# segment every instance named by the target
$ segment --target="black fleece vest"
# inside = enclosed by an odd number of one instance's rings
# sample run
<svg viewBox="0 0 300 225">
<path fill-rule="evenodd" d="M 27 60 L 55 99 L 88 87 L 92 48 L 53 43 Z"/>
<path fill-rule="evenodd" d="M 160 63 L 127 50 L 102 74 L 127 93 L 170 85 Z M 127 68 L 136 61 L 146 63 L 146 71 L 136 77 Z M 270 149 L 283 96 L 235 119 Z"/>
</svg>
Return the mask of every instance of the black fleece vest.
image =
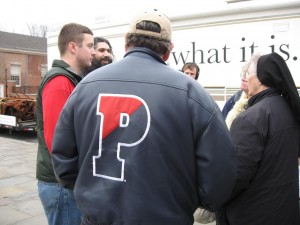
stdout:
<svg viewBox="0 0 300 225">
<path fill-rule="evenodd" d="M 37 103 L 36 114 L 37 122 L 37 126 L 38 146 L 37 161 L 36 178 L 41 181 L 49 183 L 58 183 L 55 177 L 52 163 L 51 156 L 45 143 L 44 136 L 44 124 L 43 120 L 42 99 L 42 92 L 45 86 L 50 80 L 56 76 L 64 76 L 68 78 L 75 86 L 79 83 L 82 78 L 78 75 L 71 71 L 70 66 L 61 60 L 54 60 L 51 69 L 47 72 L 40 85 L 38 91 L 36 99 Z"/>
</svg>

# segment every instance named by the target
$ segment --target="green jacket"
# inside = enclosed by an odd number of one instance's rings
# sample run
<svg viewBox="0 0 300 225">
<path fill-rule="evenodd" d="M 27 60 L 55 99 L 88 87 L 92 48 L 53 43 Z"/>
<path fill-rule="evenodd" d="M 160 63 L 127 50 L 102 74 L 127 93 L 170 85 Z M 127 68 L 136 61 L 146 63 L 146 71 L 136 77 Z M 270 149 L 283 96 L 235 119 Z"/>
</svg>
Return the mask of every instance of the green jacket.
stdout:
<svg viewBox="0 0 300 225">
<path fill-rule="evenodd" d="M 44 139 L 44 125 L 43 121 L 42 98 L 42 93 L 43 89 L 49 80 L 56 76 L 60 75 L 66 76 L 75 86 L 79 83 L 82 78 L 78 75 L 73 72 L 68 64 L 61 60 L 54 60 L 51 69 L 47 72 L 40 85 L 38 91 L 36 99 L 37 103 L 36 115 L 37 117 L 37 129 L 38 145 L 36 177 L 38 180 L 49 183 L 59 183 L 55 177 L 50 153 L 49 152 Z"/>
</svg>

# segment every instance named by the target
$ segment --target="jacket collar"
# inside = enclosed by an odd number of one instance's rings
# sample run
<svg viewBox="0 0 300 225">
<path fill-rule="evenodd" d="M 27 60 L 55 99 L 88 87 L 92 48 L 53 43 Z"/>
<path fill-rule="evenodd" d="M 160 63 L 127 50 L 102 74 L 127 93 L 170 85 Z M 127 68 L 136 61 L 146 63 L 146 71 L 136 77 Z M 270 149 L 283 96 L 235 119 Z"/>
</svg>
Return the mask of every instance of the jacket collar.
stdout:
<svg viewBox="0 0 300 225">
<path fill-rule="evenodd" d="M 68 71 L 72 74 L 76 76 L 82 77 L 82 76 L 76 73 L 71 67 L 71 66 L 64 61 L 62 60 L 55 59 L 52 64 L 52 67 L 58 67 L 63 68 Z"/>
<path fill-rule="evenodd" d="M 258 93 L 250 98 L 248 102 L 248 107 L 250 107 L 255 104 L 262 100 L 263 99 L 267 97 L 276 95 L 280 95 L 280 92 L 277 90 L 273 88 L 269 88 L 265 90 Z"/>
<path fill-rule="evenodd" d="M 166 64 L 164 60 L 157 54 L 151 50 L 147 48 L 143 47 L 134 47 L 129 50 L 128 51 L 124 56 L 124 58 L 131 54 L 139 53 L 143 53 L 151 56 L 158 61 L 164 64 Z"/>
</svg>

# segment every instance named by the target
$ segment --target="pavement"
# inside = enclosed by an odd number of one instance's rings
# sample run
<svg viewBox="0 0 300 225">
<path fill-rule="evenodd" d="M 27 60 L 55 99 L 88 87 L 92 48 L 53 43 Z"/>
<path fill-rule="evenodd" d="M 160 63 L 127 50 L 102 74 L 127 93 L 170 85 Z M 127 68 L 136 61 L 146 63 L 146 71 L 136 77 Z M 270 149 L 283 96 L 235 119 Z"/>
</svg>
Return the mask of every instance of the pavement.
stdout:
<svg viewBox="0 0 300 225">
<path fill-rule="evenodd" d="M 37 143 L 30 142 L 3 137 L 0 137 L 0 212 L 0 225 L 47 225 L 47 221 L 37 192 L 37 181 L 35 176 Z"/>
<path fill-rule="evenodd" d="M 36 165 L 36 157 L 37 145 L 36 141 L 27 141 L 15 139 L 8 137 L 3 137 L 0 132 L 0 209 L 0 225 L 47 225 L 47 221 L 37 192 L 37 181 L 35 177 Z M 213 222 L 206 225 L 215 225 L 215 222 Z M 194 225 L 202 225 L 199 223 L 195 222 Z"/>
</svg>

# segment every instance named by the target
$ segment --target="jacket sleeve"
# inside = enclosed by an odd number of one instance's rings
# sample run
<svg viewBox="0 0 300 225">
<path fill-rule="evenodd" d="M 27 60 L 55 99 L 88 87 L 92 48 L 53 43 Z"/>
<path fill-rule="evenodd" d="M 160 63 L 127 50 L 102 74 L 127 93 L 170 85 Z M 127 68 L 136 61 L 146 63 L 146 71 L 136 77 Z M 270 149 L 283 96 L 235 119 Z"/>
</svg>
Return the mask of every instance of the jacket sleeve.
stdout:
<svg viewBox="0 0 300 225">
<path fill-rule="evenodd" d="M 229 197 L 234 186 L 236 175 L 236 153 L 228 130 L 226 126 L 221 112 L 216 104 L 215 104 L 213 111 L 209 113 L 208 119 L 204 125 L 200 126 L 201 122 L 197 123 L 197 119 L 194 123 L 195 154 L 196 156 L 196 170 L 198 185 L 198 191 L 200 203 L 201 206 L 210 210 L 214 211 L 222 206 L 222 205 Z M 198 117 L 199 121 L 203 120 L 202 116 Z"/>
<path fill-rule="evenodd" d="M 54 169 L 55 175 L 59 183 L 66 188 L 70 189 L 74 188 L 75 183 L 78 173 L 78 155 L 75 137 L 74 132 L 74 104 L 73 106 L 74 95 L 72 95 L 67 102 L 62 111 L 59 117 L 58 122 L 56 126 L 52 146 L 52 161 Z"/>
</svg>

